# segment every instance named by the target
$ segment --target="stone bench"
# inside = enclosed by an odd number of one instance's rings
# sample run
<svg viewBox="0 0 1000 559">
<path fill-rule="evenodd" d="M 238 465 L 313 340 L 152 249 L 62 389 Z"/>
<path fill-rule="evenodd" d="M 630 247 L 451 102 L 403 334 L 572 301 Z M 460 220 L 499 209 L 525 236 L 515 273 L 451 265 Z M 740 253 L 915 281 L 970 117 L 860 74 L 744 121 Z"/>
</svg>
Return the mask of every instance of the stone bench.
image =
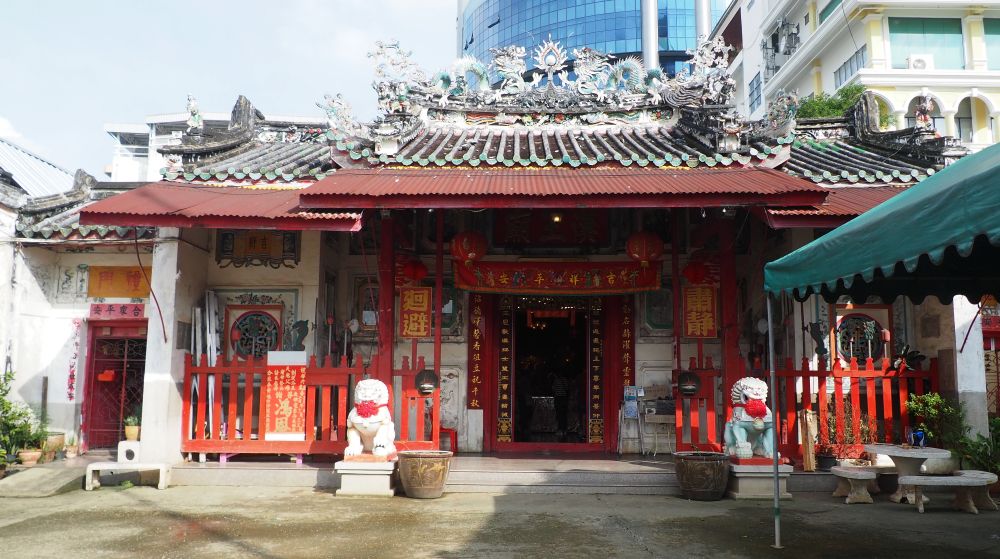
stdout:
<svg viewBox="0 0 1000 559">
<path fill-rule="evenodd" d="M 988 478 L 980 475 L 963 474 L 965 475 L 921 475 L 899 476 L 898 483 L 902 486 L 914 486 L 916 504 L 919 513 L 924 513 L 924 504 L 922 492 L 923 487 L 938 487 L 953 488 L 955 492 L 954 508 L 960 510 L 974 514 L 978 514 L 978 510 L 972 498 L 972 492 L 974 488 L 980 488 L 984 490 L 989 483 Z"/>
<path fill-rule="evenodd" d="M 159 475 L 157 489 L 166 489 L 169 484 L 169 468 L 166 464 L 158 463 L 116 462 L 98 462 L 88 464 L 84 480 L 85 482 L 85 490 L 90 491 L 101 486 L 100 479 L 100 474 L 102 470 L 107 470 L 117 472 L 137 472 L 159 470 Z"/>
<path fill-rule="evenodd" d="M 838 486 L 831 496 L 838 497 L 846 497 L 845 504 L 872 504 L 873 500 L 868 490 L 869 484 L 877 479 L 876 472 L 864 467 L 853 467 L 835 466 L 830 469 L 831 473 L 838 477 Z"/>
<path fill-rule="evenodd" d="M 989 472 L 974 470 L 957 470 L 954 475 L 977 477 L 985 479 L 987 485 L 983 486 L 975 486 L 970 489 L 973 502 L 977 508 L 991 510 L 998 510 L 998 506 L 989 494 L 988 485 L 998 482 L 998 475 Z"/>
</svg>

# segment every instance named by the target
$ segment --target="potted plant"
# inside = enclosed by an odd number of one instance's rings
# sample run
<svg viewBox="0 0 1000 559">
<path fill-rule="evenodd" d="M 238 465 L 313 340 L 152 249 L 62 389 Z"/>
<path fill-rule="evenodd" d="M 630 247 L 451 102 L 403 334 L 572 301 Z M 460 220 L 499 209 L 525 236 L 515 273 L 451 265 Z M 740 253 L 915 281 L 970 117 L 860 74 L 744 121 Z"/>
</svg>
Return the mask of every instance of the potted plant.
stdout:
<svg viewBox="0 0 1000 559">
<path fill-rule="evenodd" d="M 913 420 L 914 430 L 922 431 L 928 445 L 952 451 L 952 457 L 944 459 L 927 459 L 920 471 L 927 474 L 949 474 L 959 469 L 961 453 L 968 429 L 963 408 L 960 403 L 955 403 L 935 392 L 931 392 L 921 395 L 911 394 L 907 402 L 907 410 Z"/>
<path fill-rule="evenodd" d="M 140 420 L 138 415 L 129 415 L 124 420 L 124 425 L 125 439 L 128 441 L 135 441 L 139 440 L 140 424 Z"/>
<path fill-rule="evenodd" d="M 24 466 L 29 467 L 36 465 L 42 457 L 43 453 L 43 446 L 46 440 L 47 434 L 45 430 L 35 421 L 23 423 L 18 435 L 20 450 L 17 454 L 19 462 Z"/>
<path fill-rule="evenodd" d="M 14 375 L 14 371 L 7 371 L 0 375 L 0 448 L 4 449 L 4 459 L 6 463 L 11 463 L 16 459 L 16 455 L 22 445 L 21 441 L 25 436 L 33 419 L 33 415 L 29 407 L 22 403 L 12 401 L 9 397 Z"/>
<path fill-rule="evenodd" d="M 70 459 L 77 457 L 79 448 L 76 442 L 74 433 L 70 433 L 67 438 L 65 448 L 64 446 L 65 458 Z"/>
<path fill-rule="evenodd" d="M 994 417 L 989 422 L 989 437 L 977 434 L 975 439 L 967 438 L 963 441 L 961 453 L 963 468 L 986 471 L 1000 476 L 1000 418 Z M 1000 482 L 990 485 L 990 493 L 1000 493 Z"/>
<path fill-rule="evenodd" d="M 818 446 L 818 451 L 816 455 L 816 469 L 819 471 L 830 471 L 831 468 L 838 465 L 838 454 L 834 447 L 838 445 L 827 444 Z"/>
</svg>

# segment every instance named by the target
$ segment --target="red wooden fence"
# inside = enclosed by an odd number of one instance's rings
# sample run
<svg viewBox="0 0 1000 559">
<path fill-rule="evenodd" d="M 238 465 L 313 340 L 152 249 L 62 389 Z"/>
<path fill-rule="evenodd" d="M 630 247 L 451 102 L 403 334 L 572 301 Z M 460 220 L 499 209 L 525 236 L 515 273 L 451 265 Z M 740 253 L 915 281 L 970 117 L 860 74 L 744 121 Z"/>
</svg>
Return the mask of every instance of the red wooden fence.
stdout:
<svg viewBox="0 0 1000 559">
<path fill-rule="evenodd" d="M 675 445 L 677 451 L 722 451 L 722 444 L 719 434 L 723 421 L 718 420 L 718 408 L 716 398 L 721 377 L 721 371 L 714 369 L 701 369 L 687 371 L 698 376 L 699 384 L 697 392 L 689 397 L 677 393 L 675 401 Z M 675 382 L 680 371 L 675 371 Z"/>
<path fill-rule="evenodd" d="M 828 445 L 841 457 L 858 456 L 863 450 L 863 444 L 871 442 L 901 442 L 909 424 L 906 403 L 911 393 L 920 394 L 938 390 L 937 359 L 931 359 L 929 370 L 899 371 L 891 370 L 889 360 L 880 360 L 878 367 L 870 358 L 861 368 L 855 359 L 845 368 L 837 361 L 830 370 L 822 359 L 813 371 L 807 358 L 797 370 L 789 359 L 776 371 L 778 410 L 773 410 L 779 437 L 779 450 L 786 458 L 801 459 L 803 450 L 800 440 L 799 411 L 804 409 L 816 412 L 818 427 L 817 450 Z M 696 394 L 687 397 L 677 394 L 675 417 L 676 450 L 721 450 L 725 403 L 717 401 L 716 395 L 729 399 L 729 386 L 719 386 L 722 376 L 720 371 L 712 369 L 690 370 L 699 377 L 700 385 Z M 741 363 L 738 378 L 748 375 Z M 767 371 L 757 375 L 768 381 Z M 770 394 L 767 404 L 771 405 Z"/>
<path fill-rule="evenodd" d="M 364 368 L 359 364 L 350 367 L 343 360 L 335 364 L 329 358 L 319 366 L 314 355 L 306 368 L 306 396 L 304 441 L 265 441 L 264 430 L 268 423 L 266 371 L 266 359 L 247 361 L 220 361 L 214 366 L 207 365 L 207 358 L 203 355 L 200 362 L 205 365 L 194 365 L 191 355 L 186 355 L 182 415 L 182 452 L 218 453 L 223 461 L 232 454 L 342 454 L 346 446 L 346 419 L 351 405 L 353 385 L 363 378 Z M 405 358 L 403 368 L 395 371 L 395 376 L 402 377 L 403 388 L 399 414 L 394 418 L 402 437 L 396 443 L 398 450 L 435 449 L 439 448 L 440 406 L 439 389 L 429 396 L 421 394 L 411 386 L 413 377 L 423 367 L 422 358 L 413 369 Z M 390 385 L 390 410 L 394 409 Z"/>
<path fill-rule="evenodd" d="M 817 451 L 828 445 L 841 457 L 860 455 L 866 442 L 901 442 L 909 424 L 906 403 L 911 393 L 919 394 L 938 390 L 937 359 L 931 359 L 929 370 L 891 370 L 889 359 L 882 359 L 877 366 L 869 357 L 862 368 L 854 358 L 845 369 L 836 360 L 833 368 L 828 370 L 825 360 L 820 360 L 816 370 L 810 370 L 809 361 L 804 359 L 800 369 L 795 369 L 791 360 L 786 361 L 783 368 L 777 371 L 779 408 L 774 414 L 779 426 L 779 448 L 783 455 L 798 458 L 802 456 L 798 411 L 804 409 L 815 411 L 817 415 L 818 431 Z"/>
</svg>

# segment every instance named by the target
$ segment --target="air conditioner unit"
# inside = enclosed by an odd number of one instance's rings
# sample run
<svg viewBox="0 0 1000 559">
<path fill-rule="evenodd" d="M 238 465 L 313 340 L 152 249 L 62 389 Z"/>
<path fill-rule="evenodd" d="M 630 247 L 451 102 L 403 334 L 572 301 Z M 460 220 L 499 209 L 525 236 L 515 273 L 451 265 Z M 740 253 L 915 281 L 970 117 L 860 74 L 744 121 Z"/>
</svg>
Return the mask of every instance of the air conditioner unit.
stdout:
<svg viewBox="0 0 1000 559">
<path fill-rule="evenodd" d="M 934 70 L 934 58 L 932 54 L 912 54 L 907 59 L 907 68 L 913 70 Z"/>
</svg>

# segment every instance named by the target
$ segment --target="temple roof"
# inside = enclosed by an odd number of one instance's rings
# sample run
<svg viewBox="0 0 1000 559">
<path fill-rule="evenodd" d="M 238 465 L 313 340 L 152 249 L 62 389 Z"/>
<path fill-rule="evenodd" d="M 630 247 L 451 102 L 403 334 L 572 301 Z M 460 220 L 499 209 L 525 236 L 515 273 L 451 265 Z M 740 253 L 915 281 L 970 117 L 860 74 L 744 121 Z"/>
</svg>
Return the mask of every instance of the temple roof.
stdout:
<svg viewBox="0 0 1000 559">
<path fill-rule="evenodd" d="M 146 183 L 138 182 L 100 182 L 82 171 L 78 171 L 71 189 L 64 193 L 28 198 L 19 209 L 15 229 L 18 236 L 24 239 L 73 241 L 74 240 L 112 240 L 133 239 L 138 232 L 138 238 L 151 238 L 154 234 L 153 228 L 100 225 L 80 225 L 80 211 L 98 201 L 136 189 Z"/>
<path fill-rule="evenodd" d="M 407 175 L 401 169 L 452 169 L 482 178 L 474 170 L 516 173 L 505 185 L 528 189 L 517 194 L 531 197 L 540 182 L 522 180 L 526 171 L 561 168 L 560 177 L 585 183 L 591 179 L 583 171 L 606 172 L 628 168 L 697 174 L 719 170 L 779 169 L 787 176 L 823 187 L 853 186 L 905 186 L 921 180 L 968 152 L 952 138 L 942 138 L 926 126 L 891 132 L 879 131 L 877 105 L 868 95 L 845 117 L 796 121 L 797 99 L 791 94 L 779 94 L 761 121 L 743 121 L 729 103 L 733 88 L 725 45 L 718 40 L 702 44 L 692 55 L 691 68 L 669 79 L 659 70 L 644 69 L 633 59 L 616 59 L 590 50 L 575 52 L 574 76 L 565 71 L 566 54 L 557 43 L 546 41 L 535 50 L 535 73 L 525 72 L 524 49 L 498 49 L 490 66 L 469 58 L 460 59 L 448 70 L 429 75 L 419 71 L 396 43 L 380 43 L 371 55 L 377 61 L 375 88 L 382 114 L 371 123 L 358 122 L 343 97 L 328 95 L 317 105 L 326 112 L 328 126 L 308 129 L 270 121 L 245 98 L 238 98 L 228 130 L 221 133 L 189 130 L 181 144 L 160 149 L 170 160 L 163 172 L 166 181 L 234 186 L 340 184 L 337 173 L 353 185 L 360 183 L 353 171 L 382 170 L 400 180 L 397 193 L 423 189 L 423 196 L 449 196 L 467 189 L 451 178 L 428 181 L 423 174 Z M 826 215 L 829 208 L 796 206 L 796 211 Z M 747 184 L 729 194 L 757 195 L 757 187 Z M 555 176 L 538 175 L 543 182 Z M 333 191 L 322 194 L 333 201 Z"/>
</svg>

